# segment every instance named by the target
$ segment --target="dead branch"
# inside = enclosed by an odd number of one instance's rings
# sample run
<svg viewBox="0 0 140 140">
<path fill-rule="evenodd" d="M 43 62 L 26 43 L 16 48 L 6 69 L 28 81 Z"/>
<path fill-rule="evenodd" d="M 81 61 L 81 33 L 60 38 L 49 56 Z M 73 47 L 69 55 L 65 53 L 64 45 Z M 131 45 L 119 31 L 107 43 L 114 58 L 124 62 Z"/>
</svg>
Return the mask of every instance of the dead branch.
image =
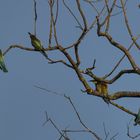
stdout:
<svg viewBox="0 0 140 140">
<path fill-rule="evenodd" d="M 70 140 L 68 137 L 63 134 L 54 121 L 49 117 L 48 116 L 47 110 L 46 112 L 45 110 L 46 120 L 43 124 L 43 126 L 47 124 L 49 122 L 50 122 L 60 135 L 60 137 L 63 137 L 64 139 L 65 140 Z"/>
<path fill-rule="evenodd" d="M 106 85 L 112 84 L 117 81 L 121 77 L 126 74 L 135 74 L 140 75 L 140 69 L 133 56 L 132 54 L 131 56 L 130 50 L 134 44 L 139 50 L 140 48 L 137 42 L 137 38 L 132 34 L 132 31 L 128 21 L 128 19 L 126 11 L 126 4 L 127 0 L 124 2 L 121 0 L 121 6 L 116 4 L 118 2 L 115 0 L 111 2 L 110 4 L 108 0 L 101 0 L 95 1 L 83 0 L 87 3 L 90 4 L 96 13 L 98 15 L 93 18 L 92 22 L 89 26 L 88 24 L 89 22 L 85 12 L 82 7 L 81 1 L 80 0 L 76 0 L 76 9 L 82 20 L 80 23 L 80 20 L 73 11 L 68 4 L 66 4 L 65 0 L 62 1 L 65 8 L 69 11 L 70 15 L 74 17 L 74 19 L 80 28 L 81 32 L 78 37 L 72 44 L 73 45 L 68 45 L 68 47 L 61 45 L 58 38 L 59 34 L 57 30 L 57 24 L 56 24 L 59 18 L 59 7 L 60 1 L 58 0 L 48 0 L 50 11 L 50 16 L 49 27 L 50 27 L 49 31 L 48 46 L 39 50 L 32 48 L 25 47 L 21 45 L 13 45 L 9 46 L 3 54 L 6 55 L 10 50 L 14 48 L 18 48 L 22 50 L 36 52 L 47 51 L 45 52 L 58 51 L 66 58 L 65 62 L 62 58 L 58 59 L 57 58 L 53 59 L 49 57 L 45 59 L 51 64 L 60 63 L 72 69 L 76 74 L 79 80 L 82 84 L 84 86 L 84 90 L 83 91 L 89 95 L 97 96 L 101 98 L 106 99 L 114 106 L 134 116 L 136 116 L 136 114 L 121 106 L 113 102 L 112 101 L 112 100 L 116 100 L 122 98 L 129 97 L 134 98 L 140 98 L 140 92 L 130 91 L 119 91 L 115 93 L 107 93 L 106 96 L 101 93 L 103 92 L 98 92 L 97 90 L 90 86 L 89 80 L 87 80 L 87 75 L 94 83 L 94 81 L 102 83 Z M 93 65 L 91 60 L 91 67 L 83 68 L 83 70 L 80 66 L 81 62 L 81 57 L 79 53 L 79 50 L 82 43 L 82 41 L 93 28 L 97 31 L 96 32 L 98 36 L 99 37 L 106 38 L 112 47 L 114 47 L 124 54 L 122 58 L 117 62 L 115 66 L 109 74 L 105 74 L 105 76 L 98 76 L 94 73 L 95 65 L 95 61 Z M 131 38 L 132 42 L 132 43 L 128 49 L 123 45 L 114 39 L 110 33 L 109 33 L 111 21 L 111 16 L 116 9 L 116 8 L 120 8 L 122 11 L 124 17 L 125 23 L 125 25 Z M 131 68 L 121 68 L 121 70 L 112 77 L 114 78 L 106 79 L 113 74 L 123 60 L 126 56 L 131 66 Z M 34 12 L 35 16 L 34 21 L 34 31 L 36 35 L 36 24 L 37 18 L 36 1 L 34 0 Z M 101 10 L 97 10 L 96 5 L 97 2 L 101 2 L 103 5 L 101 6 Z M 70 55 L 69 50 L 70 49 L 74 50 L 74 54 Z M 80 119 L 74 106 L 73 107 L 80 121 Z M 52 39 L 56 40 L 55 41 L 55 45 L 52 44 Z M 56 4 L 56 12 L 54 12 L 55 10 L 55 2 Z M 97 26 L 96 30 L 94 27 L 96 26 L 94 25 L 98 25 Z M 72 101 L 68 98 L 70 102 Z M 85 128 L 84 124 L 82 124 Z M 94 45 L 93 43 L 91 46 Z M 101 20 L 104 19 L 103 21 Z M 86 45 L 85 48 L 86 50 Z"/>
<path fill-rule="evenodd" d="M 140 50 L 140 46 L 139 45 L 136 41 L 136 38 L 133 36 L 130 25 L 129 24 L 126 12 L 125 7 L 123 0 L 121 0 L 121 3 L 123 11 L 125 22 L 128 32 L 131 38 L 131 39 L 137 48 Z"/>
<path fill-rule="evenodd" d="M 110 43 L 111 44 L 115 47 L 117 48 L 125 54 L 129 61 L 134 70 L 135 70 L 139 69 L 133 58 L 125 47 L 117 42 L 112 38 L 112 36 L 105 32 L 102 32 L 101 30 L 101 26 L 99 22 L 99 18 L 97 17 L 96 16 L 97 20 L 97 33 L 99 37 L 101 36 L 106 38 Z"/>
</svg>

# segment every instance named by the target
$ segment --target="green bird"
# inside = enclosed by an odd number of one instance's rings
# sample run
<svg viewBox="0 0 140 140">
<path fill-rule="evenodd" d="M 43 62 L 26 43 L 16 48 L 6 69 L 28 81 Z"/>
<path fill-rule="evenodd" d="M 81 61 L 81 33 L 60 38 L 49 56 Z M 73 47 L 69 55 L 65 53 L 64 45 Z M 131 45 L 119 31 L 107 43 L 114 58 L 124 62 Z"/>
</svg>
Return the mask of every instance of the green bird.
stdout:
<svg viewBox="0 0 140 140">
<path fill-rule="evenodd" d="M 138 114 L 136 116 L 135 121 L 134 119 L 135 123 L 134 125 L 135 125 L 139 124 L 140 126 L 140 110 L 139 108 Z"/>
<path fill-rule="evenodd" d="M 4 72 L 8 72 L 8 71 L 5 65 L 4 61 L 4 57 L 2 52 L 0 48 L 0 69 Z"/>
<path fill-rule="evenodd" d="M 109 105 L 110 102 L 108 98 L 107 100 L 108 92 L 108 87 L 107 83 L 106 83 L 99 81 L 90 80 L 91 83 L 92 81 L 95 85 L 95 90 L 101 94 L 102 96 L 103 94 L 103 100 Z"/>
<path fill-rule="evenodd" d="M 46 58 L 48 59 L 48 55 L 46 53 L 43 49 L 44 49 L 42 45 L 40 40 L 34 35 L 29 32 L 28 33 L 30 37 L 32 46 L 37 50 L 41 52 L 45 57 Z"/>
</svg>

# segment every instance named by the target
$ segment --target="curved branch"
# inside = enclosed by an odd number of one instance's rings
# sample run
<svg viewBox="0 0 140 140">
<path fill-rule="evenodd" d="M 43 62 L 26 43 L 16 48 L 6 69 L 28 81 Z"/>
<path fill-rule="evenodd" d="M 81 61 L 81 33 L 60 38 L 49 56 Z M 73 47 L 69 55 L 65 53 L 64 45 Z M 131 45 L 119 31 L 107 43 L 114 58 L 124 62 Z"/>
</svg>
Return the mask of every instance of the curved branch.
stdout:
<svg viewBox="0 0 140 140">
<path fill-rule="evenodd" d="M 123 46 L 117 42 L 112 38 L 112 36 L 105 32 L 101 32 L 101 27 L 99 22 L 99 18 L 97 17 L 96 16 L 97 20 L 97 33 L 99 37 L 102 36 L 106 38 L 110 43 L 111 44 L 123 52 L 127 57 L 130 63 L 134 70 L 135 69 L 139 69 L 131 55 L 127 49 Z"/>
<path fill-rule="evenodd" d="M 140 76 L 140 73 L 137 71 L 132 69 L 128 69 L 126 70 L 121 70 L 113 79 L 109 80 L 108 81 L 109 84 L 112 84 L 113 83 L 121 77 L 122 75 L 127 74 L 131 74 L 131 73 L 135 74 L 139 74 Z"/>
<path fill-rule="evenodd" d="M 136 47 L 140 50 L 140 46 L 139 45 L 136 41 L 135 37 L 133 35 L 129 24 L 128 21 L 127 15 L 124 7 L 125 7 L 123 0 L 121 0 L 122 9 L 123 9 L 124 18 L 127 29 L 132 41 L 133 41 Z"/>
<path fill-rule="evenodd" d="M 111 72 L 110 72 L 104 76 L 102 77 L 105 79 L 112 75 L 113 73 L 117 68 L 125 57 L 127 55 L 124 54 L 114 67 Z M 132 42 L 127 50 L 129 51 L 132 47 L 134 44 L 134 42 Z M 136 39 L 137 40 L 140 36 L 139 34 Z"/>
<path fill-rule="evenodd" d="M 66 100 L 67 98 L 68 100 L 72 106 L 78 118 L 78 119 L 83 127 L 97 139 L 97 140 L 101 140 L 101 139 L 95 132 L 88 128 L 82 120 L 77 110 L 72 101 L 70 97 L 65 96 Z"/>
<path fill-rule="evenodd" d="M 116 107 L 127 113 L 136 117 L 137 115 L 137 114 L 132 112 L 124 107 L 117 104 L 111 101 L 110 102 L 111 104 Z"/>
<path fill-rule="evenodd" d="M 81 8 L 80 1 L 78 0 L 76 0 L 78 9 L 82 18 L 84 25 L 85 30 L 87 30 L 87 21 L 82 9 Z"/>
<path fill-rule="evenodd" d="M 28 51 L 40 51 L 38 50 L 33 49 L 35 48 L 31 48 L 25 47 L 21 45 L 15 45 L 17 44 L 13 45 L 12 45 L 7 48 L 4 52 L 3 55 L 5 55 L 13 48 L 17 48 Z M 45 51 L 49 51 L 58 50 L 58 47 L 60 46 L 53 46 L 55 47 L 44 48 L 41 50 Z"/>
<path fill-rule="evenodd" d="M 135 98 L 140 98 L 140 91 L 119 91 L 111 95 L 109 95 L 109 99 L 112 100 L 116 100 L 120 98 L 124 98 L 128 97 Z"/>
<path fill-rule="evenodd" d="M 53 60 L 49 58 L 49 62 L 47 63 L 52 64 L 57 63 L 61 63 L 67 66 L 68 67 L 73 69 L 74 68 L 63 60 Z"/>
<path fill-rule="evenodd" d="M 82 28 L 82 26 L 78 19 L 74 14 L 67 4 L 66 5 L 65 0 L 63 0 L 63 3 L 64 5 L 68 10 L 72 16 L 73 16 L 80 28 L 81 30 Z"/>
<path fill-rule="evenodd" d="M 78 68 L 76 64 L 71 57 L 63 47 L 59 46 L 59 49 L 65 56 L 69 61 L 73 67 L 73 68 L 75 71 L 79 79 L 82 83 L 86 89 L 87 91 L 91 91 L 92 93 L 92 89 L 89 85 L 86 80 L 81 73 L 79 68 Z"/>
</svg>

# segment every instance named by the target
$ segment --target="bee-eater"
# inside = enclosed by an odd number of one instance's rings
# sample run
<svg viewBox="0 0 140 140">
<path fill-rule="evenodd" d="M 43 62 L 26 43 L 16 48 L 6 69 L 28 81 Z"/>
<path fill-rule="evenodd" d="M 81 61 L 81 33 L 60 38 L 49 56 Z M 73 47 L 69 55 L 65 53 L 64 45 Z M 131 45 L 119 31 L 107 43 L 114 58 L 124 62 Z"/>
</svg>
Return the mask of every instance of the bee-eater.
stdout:
<svg viewBox="0 0 140 140">
<path fill-rule="evenodd" d="M 34 48 L 39 51 L 47 58 L 48 58 L 48 56 L 44 50 L 43 51 L 43 47 L 40 40 L 34 35 L 29 32 L 27 33 L 30 35 L 31 43 Z"/>
<path fill-rule="evenodd" d="M 107 99 L 108 93 L 108 85 L 107 84 L 103 82 L 90 80 L 91 83 L 92 81 L 95 85 L 95 90 L 100 93 L 100 94 L 104 96 L 103 99 L 107 104 L 109 104 L 109 100 Z"/>
<path fill-rule="evenodd" d="M 135 125 L 139 124 L 140 126 L 140 108 L 138 112 L 138 113 L 134 121 L 135 121 L 135 124 L 133 125 Z"/>
<path fill-rule="evenodd" d="M 3 54 L 0 48 L 0 69 L 4 72 L 8 72 L 8 71 L 5 65 L 4 60 Z"/>
</svg>

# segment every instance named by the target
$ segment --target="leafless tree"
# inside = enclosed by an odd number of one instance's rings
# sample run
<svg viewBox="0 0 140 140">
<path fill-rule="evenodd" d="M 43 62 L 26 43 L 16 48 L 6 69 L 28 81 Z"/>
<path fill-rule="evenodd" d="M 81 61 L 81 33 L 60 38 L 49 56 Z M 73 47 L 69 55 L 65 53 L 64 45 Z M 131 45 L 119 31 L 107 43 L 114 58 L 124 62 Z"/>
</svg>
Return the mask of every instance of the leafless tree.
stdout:
<svg viewBox="0 0 140 140">
<path fill-rule="evenodd" d="M 48 3 L 50 12 L 49 29 L 48 41 L 47 47 L 43 47 L 39 50 L 33 48 L 22 46 L 23 45 L 14 44 L 8 47 L 4 54 L 5 56 L 12 48 L 17 48 L 28 51 L 36 51 L 40 52 L 45 51 L 49 57 L 46 57 L 46 61 L 51 64 L 60 63 L 73 70 L 76 74 L 79 80 L 83 86 L 82 92 L 88 95 L 97 96 L 102 99 L 108 104 L 112 105 L 121 110 L 135 117 L 136 118 L 139 114 L 135 113 L 128 108 L 126 108 L 114 102 L 116 100 L 127 97 L 132 98 L 140 98 L 140 91 L 118 91 L 114 93 L 110 93 L 108 90 L 108 86 L 112 85 L 122 77 L 127 74 L 133 74 L 140 75 L 140 67 L 134 57 L 129 51 L 134 48 L 140 51 L 140 46 L 138 42 L 139 36 L 133 32 L 131 27 L 129 23 L 129 18 L 127 14 L 127 5 L 130 1 L 128 0 L 76 0 L 72 2 L 65 0 L 48 0 Z M 96 75 L 94 71 L 96 70 L 96 60 L 89 60 L 91 63 L 89 67 L 82 67 L 81 57 L 79 53 L 80 47 L 83 41 L 87 38 L 85 37 L 92 31 L 97 34 L 98 37 L 104 40 L 109 43 L 111 47 L 118 49 L 122 54 L 120 58 L 117 63 L 113 64 L 114 66 L 110 71 L 101 76 Z M 61 15 L 60 15 L 59 11 L 62 6 L 67 9 L 69 16 L 72 16 L 76 24 L 76 28 L 80 29 L 80 33 L 79 35 L 72 44 L 68 44 L 65 47 L 59 40 L 59 35 L 57 23 Z M 130 43 L 128 47 L 124 45 L 118 41 L 111 32 L 112 18 L 116 18 L 118 16 L 123 16 L 123 20 L 124 20 L 123 24 L 127 31 L 129 35 L 128 39 Z M 71 104 L 80 122 L 85 129 L 81 131 L 87 131 L 91 133 L 96 139 L 101 139 L 95 132 L 90 130 L 82 121 L 79 115 L 70 98 L 65 96 Z M 69 139 L 67 133 L 71 130 L 67 130 L 60 131 L 51 118 L 46 115 L 46 121 L 51 123 L 58 131 L 63 139 Z M 37 18 L 36 1 L 34 0 L 34 11 L 35 15 L 34 20 L 34 35 L 37 39 L 36 26 Z M 93 14 L 89 22 L 87 15 L 84 9 L 84 5 L 88 6 L 92 8 Z M 60 52 L 65 59 L 51 58 L 48 54 L 56 51 Z M 131 66 L 128 68 L 124 68 L 122 66 L 118 73 L 117 71 L 120 65 L 125 59 Z M 94 89 L 89 82 L 93 82 L 95 86 Z M 71 8 L 73 4 L 76 9 Z M 71 51 L 75 52 L 72 54 L 69 52 Z M 106 137 L 108 137 L 108 133 L 106 133 Z M 79 17 L 77 16 L 79 13 Z M 86 51 L 86 45 L 85 48 Z M 111 138 L 114 139 L 114 137 Z"/>
</svg>

